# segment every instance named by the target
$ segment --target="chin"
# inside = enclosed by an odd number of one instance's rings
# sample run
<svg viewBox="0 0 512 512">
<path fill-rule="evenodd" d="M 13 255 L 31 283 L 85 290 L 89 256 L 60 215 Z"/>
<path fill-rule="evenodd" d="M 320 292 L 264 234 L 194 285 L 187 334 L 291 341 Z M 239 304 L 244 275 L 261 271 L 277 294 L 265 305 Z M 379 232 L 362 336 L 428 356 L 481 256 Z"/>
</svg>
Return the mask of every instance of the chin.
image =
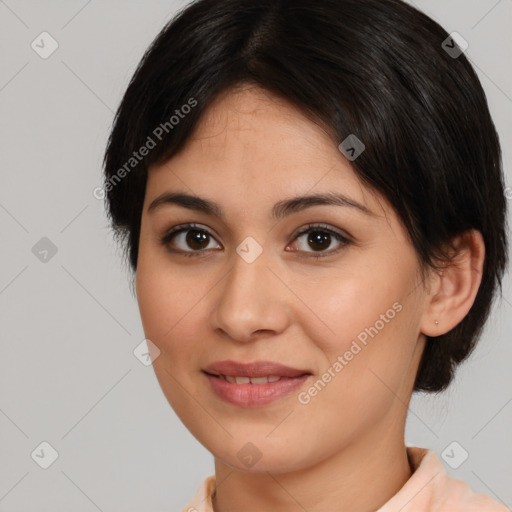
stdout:
<svg viewBox="0 0 512 512">
<path fill-rule="evenodd" d="M 291 471 L 297 471 L 305 469 L 313 465 L 318 461 L 314 459 L 314 454 L 296 450 L 287 443 L 279 441 L 279 446 L 274 447 L 268 439 L 259 441 L 248 441 L 247 438 L 240 440 L 230 438 L 230 444 L 223 443 L 221 446 L 215 446 L 204 444 L 202 445 L 215 457 L 216 461 L 224 464 L 234 470 L 254 474 L 268 472 L 274 474 L 287 473 Z M 316 458 L 321 459 L 318 453 Z"/>
</svg>

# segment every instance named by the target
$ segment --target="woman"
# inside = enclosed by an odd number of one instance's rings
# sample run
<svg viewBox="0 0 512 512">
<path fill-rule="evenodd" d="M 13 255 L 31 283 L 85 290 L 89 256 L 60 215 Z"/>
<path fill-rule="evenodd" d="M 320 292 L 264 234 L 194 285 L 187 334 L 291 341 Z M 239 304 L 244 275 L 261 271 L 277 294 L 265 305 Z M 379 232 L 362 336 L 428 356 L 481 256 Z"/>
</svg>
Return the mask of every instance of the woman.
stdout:
<svg viewBox="0 0 512 512">
<path fill-rule="evenodd" d="M 215 474 L 206 478 L 186 510 L 216 512 L 266 510 L 434 511 L 507 511 L 502 504 L 448 476 L 434 451 L 403 444 L 407 409 L 413 391 L 439 392 L 451 383 L 456 367 L 474 350 L 507 264 L 506 207 L 498 139 L 481 85 L 463 53 L 463 43 L 419 11 L 398 0 L 199 0 L 189 5 L 164 28 L 144 55 L 119 106 L 105 156 L 106 205 L 116 233 L 123 242 L 134 277 L 141 317 L 159 384 L 173 409 L 193 435 L 215 456 Z"/>
</svg>

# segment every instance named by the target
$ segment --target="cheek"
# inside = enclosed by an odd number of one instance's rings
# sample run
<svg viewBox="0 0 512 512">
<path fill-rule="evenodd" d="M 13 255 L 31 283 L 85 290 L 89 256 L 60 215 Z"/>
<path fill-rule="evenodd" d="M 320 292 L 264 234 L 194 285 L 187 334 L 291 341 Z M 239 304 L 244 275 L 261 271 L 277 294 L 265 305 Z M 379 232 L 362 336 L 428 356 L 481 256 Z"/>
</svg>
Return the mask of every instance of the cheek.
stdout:
<svg viewBox="0 0 512 512">
<path fill-rule="evenodd" d="M 149 259 L 142 257 L 139 261 L 136 277 L 137 300 L 145 335 L 161 351 L 153 363 L 153 369 L 170 404 L 184 422 L 191 413 L 188 393 L 183 393 L 183 386 L 192 394 L 196 394 L 193 367 L 197 365 L 197 360 L 200 349 L 194 327 L 197 329 L 198 298 L 189 293 L 183 293 L 181 289 L 205 289 L 190 286 L 190 278 L 185 278 L 174 272 L 170 273 L 168 266 L 159 264 L 156 258 Z"/>
<path fill-rule="evenodd" d="M 369 337 L 368 330 L 377 323 L 379 332 L 389 331 L 389 325 L 381 320 L 381 314 L 388 318 L 392 318 L 397 315 L 393 305 L 402 296 L 400 283 L 387 279 L 380 278 L 369 271 L 346 274 L 330 275 L 323 280 L 315 282 L 314 286 L 305 282 L 301 283 L 301 289 L 298 295 L 302 298 L 306 308 L 306 314 L 302 316 L 304 323 L 304 329 L 312 340 L 317 340 L 323 352 L 335 358 L 338 354 L 342 354 L 350 348 L 352 341 L 358 339 L 362 342 Z"/>
<path fill-rule="evenodd" d="M 171 268 L 168 262 L 159 262 L 157 258 L 143 258 L 139 262 L 136 278 L 137 299 L 145 336 L 157 346 L 164 357 L 157 361 L 160 365 L 164 364 L 174 374 L 180 374 L 187 368 L 197 366 L 198 357 L 206 348 L 203 335 L 198 333 L 206 324 L 206 312 L 202 300 L 214 283 L 209 283 L 207 276 L 203 276 L 199 273 Z"/>
<path fill-rule="evenodd" d="M 320 376 L 325 373 L 326 386 L 319 385 L 325 400 L 334 406 L 342 402 L 348 407 L 357 409 L 362 401 L 385 401 L 393 395 L 386 386 L 396 390 L 408 367 L 415 345 L 413 326 L 408 317 L 411 313 L 409 303 L 404 300 L 408 281 L 403 277 L 393 279 L 391 272 L 381 273 L 380 269 L 374 273 L 367 272 L 327 279 L 323 282 L 300 292 L 307 298 L 307 314 L 302 315 L 302 328 L 322 354 L 321 365 L 318 369 Z M 389 276 L 383 280 L 382 275 Z"/>
<path fill-rule="evenodd" d="M 190 308 L 185 286 L 182 279 L 163 265 L 155 258 L 145 258 L 142 252 L 138 265 L 136 280 L 137 299 L 145 335 L 159 347 L 173 337 L 174 332 L 179 328 L 180 319 L 184 317 Z"/>
<path fill-rule="evenodd" d="M 170 328 L 169 307 L 168 300 L 165 292 L 166 286 L 163 279 L 158 279 L 156 271 L 150 270 L 148 265 L 145 264 L 143 258 L 139 258 L 136 280 L 137 299 L 141 318 L 144 329 L 145 335 L 154 342 L 158 347 L 158 342 L 163 336 L 166 330 Z"/>
</svg>

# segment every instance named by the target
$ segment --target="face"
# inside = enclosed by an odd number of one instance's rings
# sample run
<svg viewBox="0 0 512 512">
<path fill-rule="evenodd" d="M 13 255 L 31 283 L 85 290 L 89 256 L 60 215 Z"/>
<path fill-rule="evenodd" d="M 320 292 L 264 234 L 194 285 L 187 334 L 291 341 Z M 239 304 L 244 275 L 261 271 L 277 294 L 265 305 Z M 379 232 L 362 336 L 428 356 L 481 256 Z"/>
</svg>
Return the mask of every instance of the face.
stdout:
<svg viewBox="0 0 512 512">
<path fill-rule="evenodd" d="M 350 164 L 327 133 L 286 102 L 256 88 L 246 88 L 223 94 L 207 111 L 193 136 L 178 155 L 149 171 L 142 217 L 136 288 L 145 335 L 156 346 L 153 366 L 163 391 L 174 411 L 193 435 L 222 463 L 241 470 L 281 472 L 306 468 L 349 447 L 370 446 L 387 438 L 401 436 L 414 379 L 425 339 L 418 326 L 427 300 L 420 282 L 418 260 L 401 223 L 388 203 L 361 184 Z M 239 376 L 273 375 L 281 379 L 276 382 L 231 382 L 204 373 L 210 365 L 227 360 L 238 363 L 272 362 L 295 369 L 290 375 L 276 367 L 221 368 L 211 373 Z M 218 211 L 207 211 L 191 201 L 183 202 L 169 194 L 194 195 L 217 205 Z M 320 200 L 286 202 L 296 197 L 344 195 L 345 202 L 327 204 Z M 252 466 L 247 454 L 260 459 Z"/>
</svg>

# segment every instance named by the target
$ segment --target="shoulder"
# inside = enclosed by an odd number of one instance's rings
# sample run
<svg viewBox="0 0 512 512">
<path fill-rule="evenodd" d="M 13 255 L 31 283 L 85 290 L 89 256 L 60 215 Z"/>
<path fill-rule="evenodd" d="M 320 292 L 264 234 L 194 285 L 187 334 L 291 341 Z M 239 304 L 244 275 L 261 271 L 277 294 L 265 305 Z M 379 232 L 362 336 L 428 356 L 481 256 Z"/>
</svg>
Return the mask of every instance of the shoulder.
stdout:
<svg viewBox="0 0 512 512">
<path fill-rule="evenodd" d="M 511 512 L 508 508 L 499 502 L 484 494 L 474 492 L 466 482 L 449 476 L 441 461 L 433 450 L 417 447 L 407 446 L 407 452 L 410 464 L 413 472 L 410 478 L 403 486 L 378 512 L 395 512 L 399 510 L 403 512 Z"/>
<path fill-rule="evenodd" d="M 467 483 L 458 479 L 447 476 L 443 481 L 443 484 L 439 488 L 434 496 L 437 497 L 436 507 L 432 511 L 439 512 L 449 511 L 458 512 L 510 512 L 507 507 L 485 494 L 474 492 Z"/>
<path fill-rule="evenodd" d="M 213 512 L 212 500 L 212 495 L 215 489 L 215 475 L 210 475 L 202 481 L 195 495 L 186 507 L 181 512 Z"/>
</svg>

